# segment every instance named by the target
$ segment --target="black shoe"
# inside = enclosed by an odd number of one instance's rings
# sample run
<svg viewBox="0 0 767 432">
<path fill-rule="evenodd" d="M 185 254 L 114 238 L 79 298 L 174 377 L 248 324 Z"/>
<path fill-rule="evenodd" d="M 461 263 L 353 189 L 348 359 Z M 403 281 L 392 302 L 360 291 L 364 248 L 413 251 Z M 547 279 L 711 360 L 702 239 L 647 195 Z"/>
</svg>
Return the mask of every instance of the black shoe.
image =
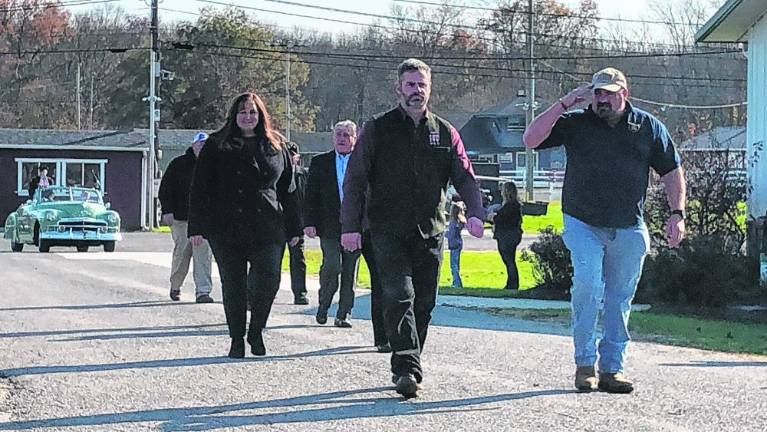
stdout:
<svg viewBox="0 0 767 432">
<path fill-rule="evenodd" d="M 251 353 L 255 356 L 266 356 L 266 350 L 263 339 L 262 332 L 258 331 L 253 337 L 249 337 L 248 341 L 251 346 Z"/>
<path fill-rule="evenodd" d="M 342 328 L 350 328 L 353 326 L 348 318 L 336 318 L 334 322 L 334 326 Z"/>
<path fill-rule="evenodd" d="M 395 385 L 396 392 L 400 394 L 406 398 L 413 398 L 418 396 L 418 390 L 420 390 L 420 387 L 414 375 L 410 374 L 406 374 L 408 375 L 399 376 Z"/>
<path fill-rule="evenodd" d="M 180 299 L 180 290 L 178 289 L 171 289 L 170 292 L 170 299 L 173 301 L 179 301 Z"/>
<path fill-rule="evenodd" d="M 240 338 L 236 338 L 231 340 L 231 344 L 230 349 L 228 355 L 229 358 L 244 358 L 245 354 L 245 347 L 244 340 Z"/>
<path fill-rule="evenodd" d="M 327 310 L 325 310 L 319 309 L 317 313 L 315 318 L 317 323 L 323 325 L 327 323 Z"/>
<path fill-rule="evenodd" d="M 306 295 L 302 295 L 294 298 L 294 305 L 308 305 L 309 303 L 309 301 Z"/>
<path fill-rule="evenodd" d="M 196 303 L 213 303 L 214 301 L 212 297 L 211 298 L 208 294 L 205 294 L 197 296 L 196 301 Z"/>
<path fill-rule="evenodd" d="M 391 353 L 392 349 L 389 343 L 385 343 L 385 344 L 376 345 L 375 347 L 378 353 Z"/>
</svg>

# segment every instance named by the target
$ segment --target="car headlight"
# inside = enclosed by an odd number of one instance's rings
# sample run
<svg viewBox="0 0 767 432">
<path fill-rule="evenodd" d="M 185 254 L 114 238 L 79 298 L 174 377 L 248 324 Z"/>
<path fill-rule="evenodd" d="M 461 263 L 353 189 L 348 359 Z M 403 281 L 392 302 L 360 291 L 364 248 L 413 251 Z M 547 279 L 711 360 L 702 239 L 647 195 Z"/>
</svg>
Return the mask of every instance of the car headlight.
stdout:
<svg viewBox="0 0 767 432">
<path fill-rule="evenodd" d="M 107 221 L 110 223 L 115 224 L 119 221 L 119 217 L 114 213 L 111 213 L 107 214 Z"/>
<path fill-rule="evenodd" d="M 55 213 L 53 212 L 46 212 L 45 215 L 45 220 L 51 222 L 56 220 L 57 218 Z"/>
</svg>

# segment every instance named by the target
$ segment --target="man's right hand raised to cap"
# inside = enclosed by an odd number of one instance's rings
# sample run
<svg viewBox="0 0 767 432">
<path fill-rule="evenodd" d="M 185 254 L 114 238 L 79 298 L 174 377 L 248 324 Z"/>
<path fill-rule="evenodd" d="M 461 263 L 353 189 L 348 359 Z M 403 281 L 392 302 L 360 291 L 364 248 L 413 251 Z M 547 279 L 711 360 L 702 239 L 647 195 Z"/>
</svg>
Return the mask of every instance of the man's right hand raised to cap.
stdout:
<svg viewBox="0 0 767 432">
<path fill-rule="evenodd" d="M 362 235 L 359 233 L 353 232 L 355 233 L 343 233 L 341 236 L 341 244 L 344 249 L 350 252 L 353 252 L 357 250 L 362 248 Z"/>
<path fill-rule="evenodd" d="M 591 84 L 584 84 L 571 91 L 566 95 L 560 98 L 561 103 L 565 105 L 567 109 L 587 100 L 587 96 L 592 92 L 591 88 Z"/>
</svg>

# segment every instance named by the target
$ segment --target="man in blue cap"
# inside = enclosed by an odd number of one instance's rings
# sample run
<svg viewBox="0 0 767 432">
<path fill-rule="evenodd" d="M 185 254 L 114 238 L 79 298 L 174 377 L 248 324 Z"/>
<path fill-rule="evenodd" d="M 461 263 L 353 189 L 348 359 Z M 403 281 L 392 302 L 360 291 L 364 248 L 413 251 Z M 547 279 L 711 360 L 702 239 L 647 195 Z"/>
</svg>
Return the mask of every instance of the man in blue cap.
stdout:
<svg viewBox="0 0 767 432">
<path fill-rule="evenodd" d="M 188 272 L 191 259 L 194 263 L 193 273 L 196 289 L 196 303 L 213 303 L 210 293 L 212 288 L 211 268 L 212 264 L 212 253 L 207 241 L 198 246 L 193 245 L 188 239 L 187 230 L 187 223 L 190 187 L 196 160 L 208 137 L 207 133 L 199 132 L 195 135 L 191 147 L 182 155 L 172 160 L 162 178 L 159 191 L 159 198 L 162 210 L 162 223 L 171 227 L 174 244 L 170 282 L 170 298 L 174 301 L 180 301 L 180 290 Z"/>
</svg>

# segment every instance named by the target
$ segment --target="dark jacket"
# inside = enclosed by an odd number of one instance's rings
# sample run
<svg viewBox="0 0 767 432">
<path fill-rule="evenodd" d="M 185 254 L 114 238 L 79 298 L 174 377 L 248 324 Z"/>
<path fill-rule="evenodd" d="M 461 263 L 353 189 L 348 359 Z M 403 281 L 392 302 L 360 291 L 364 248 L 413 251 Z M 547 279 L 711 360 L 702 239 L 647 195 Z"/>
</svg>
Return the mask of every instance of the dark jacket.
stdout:
<svg viewBox="0 0 767 432">
<path fill-rule="evenodd" d="M 299 224 L 300 228 L 304 226 L 305 202 L 307 181 L 308 183 L 309 170 L 300 165 L 298 167 L 294 166 L 294 179 L 296 187 L 294 194 L 300 222 Z"/>
<path fill-rule="evenodd" d="M 175 220 L 186 221 L 188 217 L 189 197 L 189 192 L 196 161 L 196 157 L 190 146 L 184 154 L 173 159 L 163 175 L 160 186 L 158 196 L 161 206 L 162 215 L 172 213 Z"/>
<path fill-rule="evenodd" d="M 336 152 L 333 150 L 313 157 L 311 162 L 306 194 L 304 218 L 304 225 L 316 227 L 318 236 L 326 238 L 335 238 L 340 239 L 341 234 L 340 211 L 341 204 L 337 181 L 336 158 Z"/>
<path fill-rule="evenodd" d="M 264 141 L 235 139 L 226 145 L 221 145 L 222 134 L 215 133 L 210 136 L 198 157 L 191 186 L 188 235 L 201 235 L 205 237 L 246 245 L 271 242 L 280 243 L 289 238 L 301 235 L 301 224 L 294 191 L 296 187 L 289 152 L 285 147 L 280 151 L 275 151 Z"/>
<path fill-rule="evenodd" d="M 400 106 L 388 112 L 375 117 L 365 124 L 350 159 L 344 183 L 344 200 L 341 217 L 344 232 L 360 232 L 365 203 L 367 197 L 367 213 L 371 230 L 397 235 L 409 235 L 420 230 L 422 237 L 440 236 L 446 229 L 445 206 L 445 193 L 449 180 L 453 183 L 467 205 L 467 217 L 484 218 L 484 211 L 472 168 L 459 134 L 448 122 L 431 113 L 416 125 Z"/>
<path fill-rule="evenodd" d="M 503 204 L 496 214 L 493 219 L 494 227 L 494 238 L 501 242 L 512 244 L 520 244 L 522 236 L 522 221 L 521 206 L 518 201 L 510 201 Z"/>
</svg>

